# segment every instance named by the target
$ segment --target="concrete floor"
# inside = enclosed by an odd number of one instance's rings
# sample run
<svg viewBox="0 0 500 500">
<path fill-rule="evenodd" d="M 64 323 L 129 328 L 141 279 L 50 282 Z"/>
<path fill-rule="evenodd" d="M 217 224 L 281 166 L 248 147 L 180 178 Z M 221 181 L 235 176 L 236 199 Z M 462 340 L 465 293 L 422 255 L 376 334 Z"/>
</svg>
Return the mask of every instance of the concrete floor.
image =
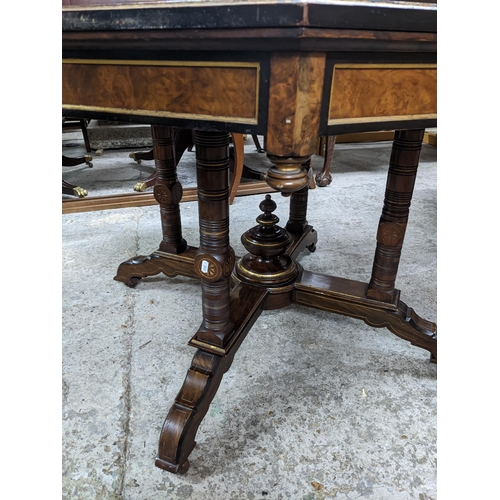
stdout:
<svg viewBox="0 0 500 500">
<path fill-rule="evenodd" d="M 189 279 L 158 276 L 145 279 L 133 290 L 113 280 L 118 264 L 133 256 L 154 251 L 160 242 L 159 206 L 62 215 L 63 295 L 63 404 L 62 408 L 63 452 L 62 486 L 64 499 L 116 499 L 139 500 L 172 499 L 348 499 L 427 500 L 436 498 L 436 365 L 429 363 L 429 354 L 392 335 L 388 330 L 369 327 L 361 321 L 295 305 L 262 314 L 241 347 L 197 433 L 197 445 L 190 457 L 191 468 L 185 476 L 172 475 L 153 466 L 160 429 L 181 385 L 195 350 L 186 344 L 201 323 L 200 283 Z M 334 153 L 332 185 L 310 191 L 308 219 L 320 236 L 315 254 L 303 253 L 299 260 L 305 269 L 365 281 L 369 280 L 391 146 L 389 142 L 358 144 L 338 144 Z M 424 143 L 397 282 L 403 300 L 421 316 L 436 322 L 436 148 Z M 153 169 L 152 161 L 139 166 L 127 157 L 130 150 L 105 150 L 103 156 L 94 156 L 93 167 L 63 168 L 63 178 L 88 189 L 90 196 L 130 191 L 137 180 L 144 179 Z M 262 195 L 239 197 L 231 207 L 231 242 L 238 256 L 244 254 L 239 234 L 254 225 Z M 198 244 L 197 204 L 181 203 L 184 237 L 193 247 Z M 179 176 L 186 187 L 194 180 L 194 153 L 183 158 Z M 255 153 L 251 140 L 246 140 L 247 161 L 267 165 L 266 156 Z M 277 216 L 286 224 L 289 200 L 276 194 Z M 63 152 L 69 156 L 83 154 L 82 142 L 67 139 Z M 313 168 L 321 169 L 322 157 L 314 157 Z"/>
</svg>

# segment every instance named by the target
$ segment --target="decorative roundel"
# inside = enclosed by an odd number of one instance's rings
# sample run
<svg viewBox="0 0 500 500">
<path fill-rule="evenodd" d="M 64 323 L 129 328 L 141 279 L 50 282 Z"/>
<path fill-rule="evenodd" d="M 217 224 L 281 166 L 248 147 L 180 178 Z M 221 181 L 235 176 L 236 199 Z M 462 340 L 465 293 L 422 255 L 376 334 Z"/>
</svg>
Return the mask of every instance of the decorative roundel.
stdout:
<svg viewBox="0 0 500 500">
<path fill-rule="evenodd" d="M 390 223 L 381 223 L 380 229 L 379 238 L 382 244 L 390 246 L 394 246 L 403 241 L 404 237 L 405 229 L 404 225 L 388 222 Z"/>
<path fill-rule="evenodd" d="M 181 199 L 182 199 L 183 191 L 182 185 L 178 182 L 177 181 L 172 188 L 172 192 L 171 193 L 172 197 L 172 201 L 175 205 L 176 204 L 180 203 Z"/>
<path fill-rule="evenodd" d="M 216 281 L 220 279 L 222 275 L 222 267 L 220 263 L 213 257 L 209 255 L 203 254 L 205 255 L 198 255 L 195 259 L 194 263 L 195 269 L 198 275 L 206 279 Z"/>
<path fill-rule="evenodd" d="M 170 204 L 172 200 L 172 194 L 170 190 L 164 185 L 160 184 L 156 184 L 153 191 L 155 199 L 161 204 Z"/>
<path fill-rule="evenodd" d="M 225 276 L 229 276 L 233 271 L 235 263 L 235 256 L 234 249 L 230 248 L 223 265 L 223 275 Z"/>
</svg>

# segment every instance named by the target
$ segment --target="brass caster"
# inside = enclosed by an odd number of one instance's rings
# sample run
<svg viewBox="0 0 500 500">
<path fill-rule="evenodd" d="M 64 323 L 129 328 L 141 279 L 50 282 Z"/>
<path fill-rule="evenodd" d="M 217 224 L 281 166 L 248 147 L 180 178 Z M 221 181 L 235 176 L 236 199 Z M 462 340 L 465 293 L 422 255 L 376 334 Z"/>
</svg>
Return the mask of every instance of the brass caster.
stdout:
<svg viewBox="0 0 500 500">
<path fill-rule="evenodd" d="M 146 183 L 141 181 L 135 184 L 133 190 L 139 192 L 143 192 L 147 189 L 147 185 Z"/>
<path fill-rule="evenodd" d="M 74 195 L 80 197 L 78 198 L 82 198 L 88 195 L 88 191 L 80 187 L 74 187 L 73 189 Z"/>
<path fill-rule="evenodd" d="M 84 156 L 85 162 L 89 168 L 91 168 L 93 167 L 92 160 L 92 156 L 88 155 L 86 155 Z"/>
<path fill-rule="evenodd" d="M 141 164 L 141 160 L 136 158 L 136 153 L 133 152 L 129 154 L 129 157 L 139 164 Z M 135 187 L 134 188 L 135 190 Z"/>
</svg>

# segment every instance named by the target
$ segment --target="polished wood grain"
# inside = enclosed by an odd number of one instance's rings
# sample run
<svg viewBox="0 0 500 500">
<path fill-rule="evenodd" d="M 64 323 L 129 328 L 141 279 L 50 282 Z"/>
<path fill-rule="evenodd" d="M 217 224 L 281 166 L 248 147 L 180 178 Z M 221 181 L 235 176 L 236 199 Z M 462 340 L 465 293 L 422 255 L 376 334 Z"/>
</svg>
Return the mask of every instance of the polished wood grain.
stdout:
<svg viewBox="0 0 500 500">
<path fill-rule="evenodd" d="M 311 183 L 311 173 L 304 166 L 316 149 L 320 125 L 320 116 L 325 68 L 325 53 L 295 53 L 275 53 L 271 58 L 271 72 L 268 111 L 268 122 L 266 140 L 266 148 L 270 161 L 274 164 L 267 173 L 266 180 L 271 187 L 284 193 L 295 193 Z"/>
<path fill-rule="evenodd" d="M 266 150 L 271 155 L 286 157 L 307 157 L 314 153 L 319 134 L 320 114 L 323 87 L 325 63 L 325 53 L 279 53 L 271 56 L 271 73 L 268 112 L 268 124 L 266 140 Z"/>
<path fill-rule="evenodd" d="M 328 124 L 344 123 L 366 121 L 387 121 L 405 117 L 416 117 L 435 118 L 437 113 L 437 70 L 435 65 L 404 65 L 337 64 L 334 69 L 330 100 Z"/>
<path fill-rule="evenodd" d="M 111 60 L 107 61 L 77 60 L 63 60 L 62 72 L 63 76 L 62 94 L 63 109 L 128 113 L 135 115 L 186 118 L 209 118 L 216 121 L 229 121 L 252 124 L 257 124 L 259 81 L 259 63 L 194 62 L 172 61 L 129 61 Z"/>
</svg>

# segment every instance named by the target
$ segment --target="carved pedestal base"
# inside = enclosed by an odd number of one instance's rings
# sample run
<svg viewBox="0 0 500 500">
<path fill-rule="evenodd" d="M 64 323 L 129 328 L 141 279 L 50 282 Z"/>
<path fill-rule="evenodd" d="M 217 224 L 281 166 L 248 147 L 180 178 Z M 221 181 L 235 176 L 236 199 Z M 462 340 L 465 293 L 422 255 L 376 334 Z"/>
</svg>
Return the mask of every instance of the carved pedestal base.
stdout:
<svg viewBox="0 0 500 500">
<path fill-rule="evenodd" d="M 278 309 L 294 303 L 360 319 L 372 327 L 385 327 L 400 338 L 430 352 L 432 363 L 437 361 L 437 326 L 419 316 L 400 299 L 400 292 L 394 287 L 423 131 L 398 131 L 393 148 L 383 211 L 377 236 L 377 247 L 370 282 L 366 283 L 305 271 L 296 261 L 298 254 L 306 248 L 314 252 L 318 236 L 306 219 L 309 173 L 304 166 L 304 158 L 284 160 L 273 158 L 278 165 L 274 172 L 274 181 L 290 192 L 290 215 L 285 230 L 277 225 L 279 220 L 273 213 L 276 206 L 269 196 L 259 205 L 263 213 L 257 219 L 258 224 L 242 235 L 242 242 L 249 253 L 234 264 L 234 253 L 229 245 L 229 204 L 227 137 L 222 134 L 196 132 L 200 219 L 200 249 L 174 247 L 172 252 L 159 250 L 148 256 L 137 257 L 120 265 L 115 279 L 133 287 L 141 278 L 162 272 L 168 276 L 182 275 L 202 279 L 203 323 L 188 344 L 198 348 L 183 384 L 167 416 L 161 432 L 156 466 L 173 473 L 185 473 L 189 467 L 188 458 L 196 443 L 195 436 L 224 375 L 229 368 L 240 345 L 263 310 Z M 162 243 L 181 242 L 180 220 L 171 209 L 172 216 L 163 223 L 164 239 Z M 175 180 L 172 175 L 168 179 L 173 186 Z"/>
<path fill-rule="evenodd" d="M 369 284 L 305 271 L 296 263 L 295 258 L 302 249 L 316 245 L 317 235 L 313 228 L 307 224 L 302 234 L 290 234 L 276 224 L 280 220 L 271 213 L 276 207 L 269 194 L 259 207 L 264 213 L 256 219 L 259 225 L 246 232 L 241 239 L 249 253 L 237 261 L 233 275 L 233 283 L 229 304 L 229 322 L 233 327 L 233 332 L 222 346 L 202 339 L 196 334 L 188 344 L 198 349 L 175 401 L 167 416 L 161 432 L 156 466 L 172 473 L 184 473 L 190 468 L 188 457 L 196 444 L 195 437 L 200 424 L 206 414 L 224 375 L 228 370 L 240 345 L 263 310 L 277 309 L 295 303 L 360 319 L 374 327 L 386 327 L 397 336 L 431 352 L 431 361 L 436 361 L 437 353 L 436 325 L 421 318 L 399 298 L 400 292 L 395 289 L 393 302 L 375 300 L 367 296 Z"/>
</svg>

